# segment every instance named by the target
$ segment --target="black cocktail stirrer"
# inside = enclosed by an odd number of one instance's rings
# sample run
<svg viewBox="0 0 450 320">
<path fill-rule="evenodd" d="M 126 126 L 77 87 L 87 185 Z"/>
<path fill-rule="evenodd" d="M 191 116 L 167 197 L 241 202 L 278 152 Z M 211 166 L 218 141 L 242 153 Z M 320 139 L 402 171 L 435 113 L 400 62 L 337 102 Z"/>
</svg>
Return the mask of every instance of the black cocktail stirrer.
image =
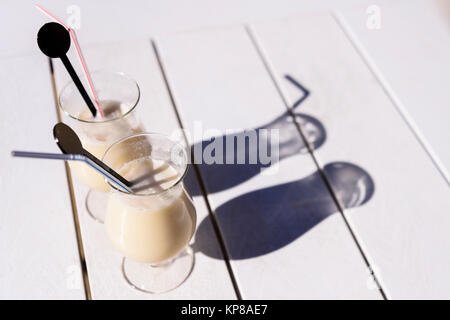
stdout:
<svg viewBox="0 0 450 320">
<path fill-rule="evenodd" d="M 66 54 L 71 46 L 70 34 L 66 28 L 60 24 L 55 22 L 50 22 L 42 26 L 39 31 L 37 37 L 38 46 L 44 54 L 51 58 L 60 58 L 88 107 L 94 118 L 97 113 L 97 111 L 92 101 L 87 93 L 75 71 Z"/>
<path fill-rule="evenodd" d="M 87 163 L 102 173 L 107 175 L 109 179 L 113 181 L 124 189 L 130 192 L 131 183 L 116 172 L 104 163 L 98 159 L 86 150 L 84 149 L 80 140 L 77 135 L 70 127 L 63 123 L 59 123 L 54 126 L 53 130 L 53 134 L 56 142 L 61 151 L 65 154 L 72 154 L 84 156 Z"/>
</svg>

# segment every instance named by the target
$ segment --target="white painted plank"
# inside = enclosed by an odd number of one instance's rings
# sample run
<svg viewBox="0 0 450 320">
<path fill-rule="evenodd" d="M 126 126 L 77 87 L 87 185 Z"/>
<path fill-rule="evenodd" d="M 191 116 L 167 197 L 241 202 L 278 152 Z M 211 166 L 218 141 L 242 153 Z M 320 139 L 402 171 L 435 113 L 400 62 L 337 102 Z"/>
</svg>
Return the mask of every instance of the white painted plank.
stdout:
<svg viewBox="0 0 450 320">
<path fill-rule="evenodd" d="M 242 296 L 246 299 L 356 298 L 367 299 L 377 299 L 381 297 L 377 289 L 371 290 L 367 285 L 368 275 L 365 264 L 329 193 L 317 172 L 311 157 L 307 154 L 296 129 L 289 121 L 289 117 L 285 116 L 268 127 L 281 128 L 284 144 L 282 149 L 283 157 L 277 173 L 270 175 L 260 175 L 258 167 L 225 165 L 199 166 L 209 192 L 208 198 L 218 220 L 231 259 L 231 263 Z M 227 129 L 249 129 L 263 127 L 285 113 L 286 108 L 244 28 L 236 27 L 180 34 L 164 37 L 157 40 L 177 106 L 185 127 L 193 133 L 196 121 L 206 130 L 215 129 L 216 132 L 205 133 L 205 139 L 220 135 Z M 321 136 L 320 123 L 310 121 L 310 129 L 317 132 L 318 142 Z M 190 143 L 197 144 L 203 139 L 192 134 Z M 210 257 L 215 254 L 204 250 Z"/>
<path fill-rule="evenodd" d="M 448 60 L 450 53 L 449 31 L 450 25 L 450 2 L 445 0 L 425 1 L 421 0 L 393 5 L 379 6 L 381 18 L 380 29 L 368 29 L 365 23 L 367 16 L 364 12 L 364 8 L 357 7 L 350 9 L 341 10 L 344 25 L 348 25 L 358 40 L 358 44 L 368 52 L 368 58 L 376 67 L 383 76 L 386 84 L 394 92 L 398 102 L 398 107 L 411 124 L 441 169 L 450 185 L 450 147 L 449 149 L 450 133 L 449 127 L 450 121 L 450 91 L 448 87 L 450 80 L 450 64 Z"/>
<path fill-rule="evenodd" d="M 224 261 L 213 259 L 199 252 L 195 253 L 195 265 L 193 271 L 185 283 L 178 288 L 168 293 L 155 295 L 143 293 L 131 288 L 126 282 L 121 273 L 121 262 L 122 256 L 114 250 L 106 235 L 103 225 L 96 222 L 89 217 L 84 204 L 87 188 L 74 179 L 75 191 L 85 250 L 90 284 L 93 299 L 234 299 L 236 296 Z M 163 80 L 161 72 L 149 40 L 141 40 L 83 47 L 85 59 L 92 70 L 101 69 L 124 72 L 137 81 L 141 89 L 141 97 L 138 115 L 144 127 L 148 131 L 172 134 L 179 126 Z M 221 254 L 211 225 L 209 221 L 207 208 L 203 198 L 196 190 L 194 200 L 197 211 L 197 221 L 207 220 L 205 245 L 217 255 Z M 68 78 L 60 61 L 55 61 L 56 78 L 59 88 Z M 198 188 L 195 181 L 191 181 L 190 188 Z"/>
<path fill-rule="evenodd" d="M 291 104 L 299 97 L 298 89 L 282 78 L 288 73 L 311 90 L 311 96 L 301 107 L 302 111 L 313 115 L 323 122 L 327 133 L 327 142 L 315 152 L 323 166 L 332 161 L 348 161 L 365 168 L 372 177 L 375 185 L 373 198 L 363 206 L 345 210 L 346 215 L 379 278 L 388 297 L 396 299 L 437 298 L 449 298 L 450 286 L 448 270 L 450 263 L 448 230 L 450 226 L 450 198 L 447 184 L 404 120 L 330 14 L 312 17 L 300 17 L 274 23 L 258 24 L 254 27 L 256 35 L 276 74 L 277 79 Z M 335 176 L 328 175 L 335 188 Z M 352 200 L 341 198 L 344 202 Z"/>
<path fill-rule="evenodd" d="M 65 22 L 76 17 L 76 9 L 68 11 L 73 5 L 79 6 L 80 28 L 77 33 L 82 44 L 95 44 L 101 41 L 113 41 L 137 39 L 154 35 L 158 35 L 196 29 L 243 23 L 253 19 L 263 19 L 290 16 L 297 13 L 329 9 L 360 4 L 372 5 L 374 0 L 342 0 L 338 3 L 334 0 L 305 0 L 301 1 L 293 0 L 229 0 L 225 1 L 193 0 L 188 2 L 181 0 L 171 0 L 134 1 L 132 5 L 125 2 L 102 0 L 98 1 L 84 0 L 79 0 L 75 2 L 71 0 L 41 0 L 39 3 Z M 0 44 L 0 57 L 9 56 L 38 51 L 35 42 L 36 32 L 42 24 L 49 21 L 46 17 L 34 8 L 35 0 L 2 0 L 0 4 L 0 38 L 9 40 Z M 392 0 L 377 0 L 378 4 L 387 3 Z"/>
<path fill-rule="evenodd" d="M 10 156 L 11 150 L 25 150 L 51 152 L 58 152 L 52 137 L 52 128 L 56 121 L 56 112 L 47 59 L 41 56 L 26 56 L 0 60 L 0 95 L 3 113 L 0 129 L 2 138 L 0 142 L 2 173 L 0 179 L 0 192 L 2 196 L 2 211 L 0 217 L 0 299 L 84 299 L 85 295 L 71 205 L 64 164 L 58 161 L 14 158 Z"/>
</svg>

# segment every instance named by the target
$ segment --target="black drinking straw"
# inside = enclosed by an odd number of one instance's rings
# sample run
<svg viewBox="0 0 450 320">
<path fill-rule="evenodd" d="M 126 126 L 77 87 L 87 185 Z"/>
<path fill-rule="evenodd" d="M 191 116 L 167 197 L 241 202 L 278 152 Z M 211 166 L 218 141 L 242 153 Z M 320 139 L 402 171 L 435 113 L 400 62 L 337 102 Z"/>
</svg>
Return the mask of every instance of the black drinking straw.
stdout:
<svg viewBox="0 0 450 320">
<path fill-rule="evenodd" d="M 60 58 L 80 93 L 92 114 L 95 118 L 97 111 L 75 71 L 66 54 L 70 47 L 71 42 L 69 33 L 64 26 L 55 22 L 50 22 L 42 26 L 39 31 L 37 37 L 38 46 L 44 54 L 51 58 Z"/>
</svg>

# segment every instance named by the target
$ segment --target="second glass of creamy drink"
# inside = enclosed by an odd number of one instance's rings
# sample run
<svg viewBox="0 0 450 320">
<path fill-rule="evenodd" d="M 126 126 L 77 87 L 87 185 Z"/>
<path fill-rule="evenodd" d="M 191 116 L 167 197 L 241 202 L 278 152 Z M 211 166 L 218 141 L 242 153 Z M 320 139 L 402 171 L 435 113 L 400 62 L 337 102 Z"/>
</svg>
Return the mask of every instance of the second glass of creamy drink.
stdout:
<svg viewBox="0 0 450 320">
<path fill-rule="evenodd" d="M 136 115 L 136 110 L 140 97 L 140 90 L 136 82 L 122 73 L 118 72 L 97 71 L 90 74 L 96 87 L 96 92 L 103 116 L 98 112 L 94 118 L 72 80 L 60 90 L 59 99 L 59 105 L 62 111 L 63 121 L 71 127 L 78 135 L 85 149 L 100 160 L 109 146 L 114 142 L 131 135 L 142 132 L 141 126 Z M 84 163 L 74 161 L 69 163 L 71 171 L 79 180 L 90 188 L 86 198 L 86 206 L 89 213 L 96 221 L 103 222 L 107 195 L 109 187 L 104 180 L 103 176 Z"/>
<path fill-rule="evenodd" d="M 193 251 L 188 245 L 194 233 L 196 225 L 196 210 L 190 197 L 183 186 L 183 180 L 187 170 L 187 151 L 183 146 L 162 135 L 144 133 L 125 138 L 112 145 L 106 152 L 102 161 L 132 183 L 133 193 L 127 193 L 111 184 L 111 190 L 105 220 L 106 231 L 115 248 L 125 256 L 122 263 L 122 271 L 125 278 L 134 288 L 151 293 L 159 293 L 171 290 L 179 286 L 190 274 L 194 261 Z"/>
</svg>

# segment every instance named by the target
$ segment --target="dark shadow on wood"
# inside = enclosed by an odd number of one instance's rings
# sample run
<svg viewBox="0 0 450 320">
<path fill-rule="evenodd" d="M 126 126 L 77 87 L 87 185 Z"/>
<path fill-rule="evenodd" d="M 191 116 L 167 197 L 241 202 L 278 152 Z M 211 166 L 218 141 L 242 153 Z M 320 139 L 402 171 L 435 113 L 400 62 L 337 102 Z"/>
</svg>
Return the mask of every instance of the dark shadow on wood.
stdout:
<svg viewBox="0 0 450 320">
<path fill-rule="evenodd" d="M 332 214 L 340 212 L 326 187 L 319 172 L 316 172 L 300 180 L 262 189 L 242 195 L 229 201 L 218 207 L 215 213 L 231 259 L 246 259 L 264 255 L 279 249 L 296 240 Z M 344 208 L 351 208 L 363 205 L 374 195 L 375 187 L 373 180 L 365 170 L 357 165 L 345 162 L 333 162 L 325 166 L 324 170 Z M 194 249 L 216 259 L 223 259 L 208 244 L 211 239 L 206 225 L 210 221 L 206 219 L 199 224 L 195 237 Z"/>
<path fill-rule="evenodd" d="M 238 150 L 237 143 L 234 143 L 233 158 L 233 164 L 225 164 L 227 153 L 225 142 L 223 150 L 219 150 L 219 158 L 223 160 L 224 164 L 219 164 L 215 163 L 211 164 L 201 163 L 197 164 L 205 183 L 208 194 L 222 191 L 244 182 L 257 175 L 262 171 L 275 163 L 265 164 L 258 158 L 256 164 L 249 164 L 248 160 L 252 152 L 260 153 L 259 146 L 261 135 L 259 134 L 262 129 L 278 129 L 280 138 L 279 145 L 279 161 L 297 154 L 308 154 L 308 149 L 298 133 L 298 129 L 293 121 L 292 116 L 286 112 L 281 116 L 269 123 L 265 125 L 255 129 L 257 138 L 257 146 L 253 150 L 246 139 L 245 150 Z M 314 150 L 320 147 L 326 142 L 326 133 L 324 128 L 320 121 L 313 117 L 302 113 L 295 113 L 296 121 L 300 123 L 306 134 L 308 141 Z M 201 145 L 193 145 L 191 154 L 195 154 L 196 148 L 201 148 L 202 152 L 212 143 L 214 143 L 214 138 L 210 140 L 201 142 Z M 185 183 L 187 186 L 195 184 L 196 178 L 193 170 L 189 170 L 185 179 Z M 220 139 L 233 139 L 236 141 L 243 138 L 246 132 L 239 133 L 218 137 Z M 237 164 L 237 159 L 238 151 L 245 153 L 246 160 L 245 164 Z M 198 195 L 198 192 L 192 192 L 191 195 Z M 272 141 L 268 141 L 269 146 Z"/>
</svg>

